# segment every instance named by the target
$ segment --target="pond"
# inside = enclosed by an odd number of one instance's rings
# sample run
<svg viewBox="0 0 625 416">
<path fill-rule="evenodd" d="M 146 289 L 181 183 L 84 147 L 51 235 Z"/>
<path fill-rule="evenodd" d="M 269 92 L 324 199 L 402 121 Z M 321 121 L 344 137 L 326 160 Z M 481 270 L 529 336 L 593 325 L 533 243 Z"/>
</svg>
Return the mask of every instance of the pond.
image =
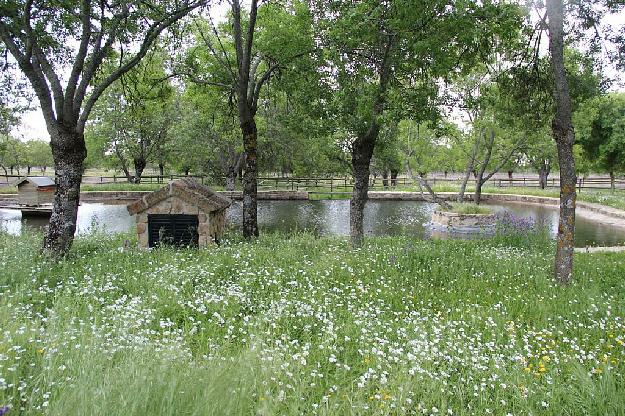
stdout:
<svg viewBox="0 0 625 416">
<path fill-rule="evenodd" d="M 259 201 L 258 210 L 259 225 L 261 230 L 289 232 L 297 230 L 307 230 L 320 235 L 349 235 L 349 200 L 321 200 L 319 201 Z M 435 205 L 430 203 L 409 201 L 369 201 L 366 206 L 364 228 L 366 234 L 375 236 L 404 234 L 427 238 L 431 236 L 431 230 L 424 224 L 428 222 Z M 88 234 L 95 228 L 113 233 L 130 231 L 134 226 L 134 219 L 127 213 L 125 205 L 115 205 L 92 203 L 83 203 L 80 207 L 76 234 Z M 597 223 L 578 216 L 575 239 L 576 246 L 609 246 L 625 244 L 625 230 Z M 508 203 L 499 203 L 489 205 L 497 212 L 505 212 L 531 219 L 539 223 L 547 224 L 554 237 L 557 230 L 558 210 L 554 206 Z M 21 214 L 18 210 L 0 209 L 0 227 L 14 234 L 18 234 L 24 226 L 43 227 L 48 220 L 40 218 L 29 218 L 22 221 Z M 228 221 L 234 228 L 240 228 L 241 218 L 241 203 L 236 200 L 228 211 Z"/>
</svg>

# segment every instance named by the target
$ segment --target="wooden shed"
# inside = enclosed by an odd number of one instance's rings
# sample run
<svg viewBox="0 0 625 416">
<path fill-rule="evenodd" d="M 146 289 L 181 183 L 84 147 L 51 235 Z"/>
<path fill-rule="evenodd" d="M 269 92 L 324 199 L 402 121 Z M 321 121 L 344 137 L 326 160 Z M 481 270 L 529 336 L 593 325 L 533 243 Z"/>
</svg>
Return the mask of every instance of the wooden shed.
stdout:
<svg viewBox="0 0 625 416">
<path fill-rule="evenodd" d="M 40 177 L 26 177 L 22 179 L 16 184 L 18 188 L 18 200 L 20 205 L 29 206 L 39 206 L 45 204 L 52 204 L 54 200 L 54 194 L 56 189 L 56 185 L 52 177 L 42 176 Z"/>
<path fill-rule="evenodd" d="M 162 244 L 178 246 L 194 246 L 205 247 L 218 242 L 225 229 L 226 215 L 226 210 L 231 204 L 230 200 L 217 194 L 209 188 L 191 179 L 186 178 L 173 181 L 164 187 L 143 197 L 127 206 L 128 212 L 132 215 L 136 215 L 136 223 L 139 246 L 144 247 L 156 247 Z"/>
</svg>

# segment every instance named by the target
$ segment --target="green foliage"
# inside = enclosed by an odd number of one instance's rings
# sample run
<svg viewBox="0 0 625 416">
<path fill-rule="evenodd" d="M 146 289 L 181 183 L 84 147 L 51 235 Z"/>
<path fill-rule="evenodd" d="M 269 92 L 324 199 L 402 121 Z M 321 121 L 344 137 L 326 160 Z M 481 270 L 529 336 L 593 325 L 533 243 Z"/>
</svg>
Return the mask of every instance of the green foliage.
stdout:
<svg viewBox="0 0 625 416">
<path fill-rule="evenodd" d="M 492 210 L 489 208 L 484 206 L 468 203 L 453 203 L 450 212 L 461 214 L 492 214 Z"/>
<path fill-rule="evenodd" d="M 0 299 L 0 349 L 3 359 L 0 394 L 0 402 L 21 414 L 163 415 L 182 414 L 408 414 L 412 413 L 465 414 L 618 414 L 625 404 L 623 383 L 625 328 L 620 318 L 625 312 L 624 298 L 614 295 L 625 290 L 622 277 L 625 272 L 622 254 L 578 254 L 573 285 L 564 288 L 551 280 L 552 259 L 543 246 L 507 239 L 468 241 L 420 241 L 405 237 L 369 239 L 359 251 L 350 249 L 347 241 L 302 235 L 264 236 L 253 245 L 227 240 L 220 248 L 209 250 L 153 250 L 121 249 L 127 236 L 78 238 L 69 258 L 54 264 L 39 255 L 39 236 L 29 234 L 19 237 L 3 235 L 0 239 L 0 285 L 4 295 Z"/>
<path fill-rule="evenodd" d="M 0 135 L 0 165 L 5 171 L 9 168 L 17 167 L 18 170 L 24 159 L 25 154 L 24 149 L 24 143 L 19 140 L 15 139 L 8 135 Z"/>
<path fill-rule="evenodd" d="M 31 140 L 24 143 L 24 156 L 22 162 L 23 165 L 40 167 L 44 169 L 53 165 L 54 163 L 49 143 L 41 140 Z"/>
<path fill-rule="evenodd" d="M 163 149 L 170 137 L 168 131 L 176 115 L 176 111 L 174 99 L 175 91 L 172 85 L 166 80 L 164 51 L 155 47 L 142 62 L 114 83 L 101 98 L 93 113 L 93 119 L 85 135 L 91 154 L 87 166 L 111 166 L 120 167 L 127 173 L 133 164 L 135 169 L 149 162 L 163 163 L 164 158 Z"/>
<path fill-rule="evenodd" d="M 575 115 L 576 138 L 581 145 L 585 154 L 592 162 L 595 168 L 605 172 L 625 172 L 625 93 L 613 93 L 604 96 L 600 96 L 583 104 Z"/>
<path fill-rule="evenodd" d="M 189 170 L 198 174 L 207 174 L 219 180 L 228 173 L 228 167 L 235 166 L 243 151 L 240 136 L 238 121 L 235 111 L 219 91 L 209 87 L 188 85 L 186 91 L 179 99 L 179 116 L 172 128 L 172 136 L 176 138 L 166 146 L 166 151 L 174 167 L 180 171 Z"/>
</svg>

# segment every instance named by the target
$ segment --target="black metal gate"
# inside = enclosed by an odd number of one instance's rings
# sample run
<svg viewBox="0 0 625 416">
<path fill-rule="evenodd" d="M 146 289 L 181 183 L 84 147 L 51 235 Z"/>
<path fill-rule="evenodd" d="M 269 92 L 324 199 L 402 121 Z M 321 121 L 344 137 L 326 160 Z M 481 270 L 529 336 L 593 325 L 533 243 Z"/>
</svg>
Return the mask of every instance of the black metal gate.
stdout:
<svg viewBox="0 0 625 416">
<path fill-rule="evenodd" d="M 197 246 L 199 237 L 198 232 L 198 215 L 168 214 L 148 214 L 148 223 L 149 247 L 156 247 L 163 244 L 181 247 L 188 246 Z"/>
</svg>

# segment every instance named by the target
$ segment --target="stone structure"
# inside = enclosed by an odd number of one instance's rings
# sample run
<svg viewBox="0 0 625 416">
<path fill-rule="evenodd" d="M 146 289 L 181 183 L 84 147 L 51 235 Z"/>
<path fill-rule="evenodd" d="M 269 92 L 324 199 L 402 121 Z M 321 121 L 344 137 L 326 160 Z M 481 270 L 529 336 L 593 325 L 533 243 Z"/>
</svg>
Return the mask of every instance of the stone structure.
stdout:
<svg viewBox="0 0 625 416">
<path fill-rule="evenodd" d="M 15 184 L 18 188 L 18 200 L 20 205 L 29 206 L 40 206 L 46 204 L 52 204 L 54 199 L 54 194 L 56 189 L 56 185 L 53 179 L 45 176 L 39 177 L 25 177 Z"/>
<path fill-rule="evenodd" d="M 445 211 L 435 211 L 432 215 L 432 222 L 434 226 L 447 228 L 459 232 L 467 232 L 485 230 L 495 226 L 496 218 L 494 214 L 463 214 Z"/>
<path fill-rule="evenodd" d="M 217 194 L 209 188 L 191 179 L 186 178 L 173 181 L 157 191 L 150 193 L 135 201 L 127 206 L 128 212 L 132 215 L 136 215 L 136 223 L 139 247 L 153 247 L 159 243 L 155 239 L 155 233 L 160 236 L 163 231 L 170 234 L 171 242 L 175 245 L 181 245 L 180 237 L 192 245 L 196 244 L 200 247 L 205 247 L 218 242 L 225 229 L 226 215 L 226 210 L 231 204 L 230 200 Z M 180 224 L 188 228 L 180 231 Z M 189 230 L 188 224 L 193 224 L 193 230 Z"/>
</svg>

